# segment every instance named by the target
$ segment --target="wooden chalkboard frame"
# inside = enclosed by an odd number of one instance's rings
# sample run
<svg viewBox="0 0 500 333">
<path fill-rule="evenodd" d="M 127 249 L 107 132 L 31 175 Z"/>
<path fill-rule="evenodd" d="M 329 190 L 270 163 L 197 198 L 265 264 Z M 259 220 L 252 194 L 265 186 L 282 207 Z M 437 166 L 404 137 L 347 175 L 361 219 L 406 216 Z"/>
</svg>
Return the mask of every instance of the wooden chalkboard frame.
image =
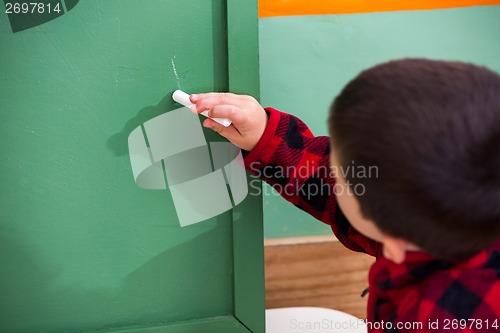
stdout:
<svg viewBox="0 0 500 333">
<path fill-rule="evenodd" d="M 249 196 L 245 201 L 233 210 L 233 216 L 239 216 L 246 217 L 240 221 L 233 219 L 234 267 L 234 283 L 235 317 L 251 332 L 265 332 L 265 305 L 263 228 L 262 196 Z M 227 0 L 229 88 L 231 92 L 247 94 L 259 98 L 259 68 L 258 9 L 257 0 L 246 1 L 236 0 Z"/>
<path fill-rule="evenodd" d="M 234 309 L 232 313 L 226 316 L 196 319 L 166 325 L 146 328 L 119 330 L 120 333 L 187 333 L 201 332 L 206 333 L 265 333 L 265 298 L 264 275 L 263 218 L 262 195 L 249 195 L 244 201 L 233 209 L 233 290 Z M 259 73 L 257 0 L 226 0 L 228 72 L 229 91 L 236 93 L 247 94 L 259 98 Z"/>
<path fill-rule="evenodd" d="M 233 210 L 233 216 L 240 216 L 247 217 L 239 221 L 233 219 L 234 269 L 235 317 L 251 332 L 265 332 L 265 301 L 264 268 L 263 219 L 262 196 L 249 196 L 245 201 Z M 259 53 L 257 0 L 246 1 L 236 0 L 227 0 L 229 88 L 231 92 L 249 94 L 259 99 Z"/>
</svg>

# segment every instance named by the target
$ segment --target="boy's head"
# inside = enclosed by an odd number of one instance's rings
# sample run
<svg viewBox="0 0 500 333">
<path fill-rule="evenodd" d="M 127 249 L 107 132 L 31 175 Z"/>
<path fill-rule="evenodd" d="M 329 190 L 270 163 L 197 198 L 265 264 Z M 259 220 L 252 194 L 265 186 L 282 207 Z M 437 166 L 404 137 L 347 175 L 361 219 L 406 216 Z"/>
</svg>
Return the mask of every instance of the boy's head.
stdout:
<svg viewBox="0 0 500 333">
<path fill-rule="evenodd" d="M 473 255 L 500 237 L 500 76 L 485 68 L 463 63 L 412 59 L 406 59 L 381 64 L 363 72 L 350 82 L 335 100 L 331 108 L 329 126 L 332 139 L 332 166 L 340 184 L 352 189 L 356 186 L 358 190 L 338 195 L 339 204 L 353 226 L 366 235 L 384 243 L 385 255 L 397 262 L 401 262 L 407 249 L 420 249 L 442 259 L 459 260 Z M 366 172 L 370 167 L 378 172 Z"/>
</svg>

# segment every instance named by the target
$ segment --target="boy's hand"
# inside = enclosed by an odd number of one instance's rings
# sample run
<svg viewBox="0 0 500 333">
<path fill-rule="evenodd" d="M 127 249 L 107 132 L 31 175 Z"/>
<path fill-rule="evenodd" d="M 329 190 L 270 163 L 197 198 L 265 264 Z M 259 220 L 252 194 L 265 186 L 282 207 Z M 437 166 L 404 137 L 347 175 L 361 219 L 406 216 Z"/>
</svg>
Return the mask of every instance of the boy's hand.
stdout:
<svg viewBox="0 0 500 333">
<path fill-rule="evenodd" d="M 244 95 L 238 95 L 230 93 L 209 93 L 205 94 L 192 94 L 190 97 L 191 102 L 196 105 L 196 114 L 209 109 L 209 116 L 213 118 L 227 118 L 232 121 L 232 125 L 225 127 L 209 118 L 203 121 L 203 126 L 214 130 L 240 148 L 249 151 L 253 149 L 260 139 L 267 125 L 268 118 L 266 113 L 259 103 L 253 97 Z"/>
</svg>

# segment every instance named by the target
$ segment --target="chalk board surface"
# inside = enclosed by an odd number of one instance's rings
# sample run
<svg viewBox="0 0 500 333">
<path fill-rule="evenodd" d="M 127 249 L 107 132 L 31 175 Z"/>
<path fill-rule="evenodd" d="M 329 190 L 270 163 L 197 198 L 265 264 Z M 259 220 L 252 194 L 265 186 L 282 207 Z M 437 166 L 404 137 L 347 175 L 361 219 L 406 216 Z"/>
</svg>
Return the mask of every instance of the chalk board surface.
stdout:
<svg viewBox="0 0 500 333">
<path fill-rule="evenodd" d="M 237 220 L 233 210 L 199 224 L 180 228 L 169 190 L 143 190 L 134 183 L 128 154 L 127 137 L 132 130 L 148 120 L 178 107 L 169 97 L 178 87 L 190 92 L 235 90 L 258 95 L 258 76 L 248 76 L 244 82 L 240 77 L 246 69 L 257 73 L 257 3 L 250 0 L 238 11 L 232 1 L 96 0 L 66 1 L 66 13 L 14 32 L 3 6 L 0 15 L 0 183 L 0 332 L 61 332 L 112 331 L 143 332 L 140 328 L 151 327 L 151 332 L 195 332 L 200 331 L 239 332 L 259 331 L 263 324 L 263 292 L 261 250 L 258 245 L 262 242 L 262 214 L 260 198 L 248 198 L 241 205 Z M 237 33 L 247 39 L 247 55 L 228 63 L 231 56 L 228 46 L 236 36 L 230 31 L 235 19 L 242 22 Z M 243 278 L 235 261 L 248 255 L 255 259 L 245 263 L 250 274 Z M 255 296 L 237 300 L 239 280 Z M 239 322 L 238 307 L 243 318 L 249 318 L 248 329 Z M 239 250 L 243 232 L 247 235 L 247 248 Z M 207 131 L 207 140 L 221 140 Z M 255 313 L 246 315 L 251 304 Z"/>
</svg>

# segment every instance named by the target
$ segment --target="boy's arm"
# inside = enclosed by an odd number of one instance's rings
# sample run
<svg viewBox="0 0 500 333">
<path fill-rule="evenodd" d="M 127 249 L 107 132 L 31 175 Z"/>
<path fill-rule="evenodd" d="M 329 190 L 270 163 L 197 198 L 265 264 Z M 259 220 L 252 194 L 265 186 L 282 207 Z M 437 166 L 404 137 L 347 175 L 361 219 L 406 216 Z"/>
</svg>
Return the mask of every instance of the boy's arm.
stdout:
<svg viewBox="0 0 500 333">
<path fill-rule="evenodd" d="M 337 238 L 348 248 L 355 251 L 365 252 L 372 255 L 376 255 L 380 244 L 369 239 L 353 228 L 342 213 L 337 205 L 334 189 L 335 181 L 331 173 L 329 165 L 330 150 L 328 137 L 324 136 L 315 137 L 306 125 L 296 117 L 271 108 L 265 108 L 268 115 L 268 122 L 265 130 L 257 144 L 245 157 L 245 164 L 248 171 L 271 185 L 288 201 L 323 222 L 330 225 Z"/>
<path fill-rule="evenodd" d="M 368 239 L 353 228 L 338 208 L 333 190 L 335 182 L 329 167 L 329 157 L 330 151 L 328 137 L 315 137 L 303 122 L 294 116 L 269 108 L 265 110 L 253 97 L 228 93 L 191 94 L 190 99 L 195 105 L 192 112 L 199 113 L 209 109 L 209 116 L 216 118 L 229 118 L 233 125 L 225 127 L 209 118 L 205 119 L 202 125 L 215 131 L 242 149 L 250 152 L 245 157 L 246 168 L 279 190 L 284 198 L 325 223 L 329 224 L 339 240 L 347 247 L 355 251 L 367 252 L 372 255 L 378 255 L 379 243 Z"/>
</svg>

